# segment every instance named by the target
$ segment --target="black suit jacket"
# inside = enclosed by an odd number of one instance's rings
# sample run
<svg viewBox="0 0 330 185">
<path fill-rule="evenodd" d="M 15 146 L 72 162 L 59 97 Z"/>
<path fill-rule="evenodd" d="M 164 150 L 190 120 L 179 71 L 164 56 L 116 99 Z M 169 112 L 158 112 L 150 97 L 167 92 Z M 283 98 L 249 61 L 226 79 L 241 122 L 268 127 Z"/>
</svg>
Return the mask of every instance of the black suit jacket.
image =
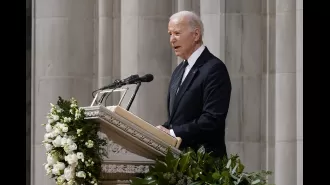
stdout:
<svg viewBox="0 0 330 185">
<path fill-rule="evenodd" d="M 182 138 L 182 142 L 180 149 L 190 147 L 196 150 L 200 145 L 204 145 L 207 152 L 212 151 L 213 155 L 217 157 L 227 156 L 225 142 L 225 121 L 229 106 L 231 91 L 231 83 L 227 69 L 222 61 L 209 52 L 206 46 L 203 52 L 189 72 L 181 86 L 176 96 L 173 107 L 172 115 L 170 115 L 169 107 L 170 91 L 173 79 L 179 78 L 178 70 L 182 65 L 182 63 L 177 66 L 172 75 L 168 95 L 168 120 L 163 126 L 174 131 L 175 135 Z"/>
</svg>

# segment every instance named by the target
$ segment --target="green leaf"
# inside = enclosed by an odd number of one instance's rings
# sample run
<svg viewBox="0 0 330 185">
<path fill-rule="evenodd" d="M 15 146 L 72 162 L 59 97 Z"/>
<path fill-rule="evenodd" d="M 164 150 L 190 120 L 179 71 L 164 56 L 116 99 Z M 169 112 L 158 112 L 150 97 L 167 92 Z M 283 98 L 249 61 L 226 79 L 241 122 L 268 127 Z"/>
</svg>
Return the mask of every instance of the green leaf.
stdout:
<svg viewBox="0 0 330 185">
<path fill-rule="evenodd" d="M 180 160 L 181 159 L 174 159 L 173 162 L 174 163 L 173 168 L 173 172 L 176 173 L 177 171 Z"/>
<path fill-rule="evenodd" d="M 190 160 L 190 156 L 191 152 L 186 152 L 188 153 L 184 153 L 181 158 L 180 161 L 180 172 L 184 173 L 188 167 L 189 165 Z"/>
<path fill-rule="evenodd" d="M 193 179 L 196 180 L 199 178 L 202 173 L 202 169 L 198 168 L 200 167 L 195 167 L 197 168 L 194 168 L 191 170 L 193 175 Z"/>
<path fill-rule="evenodd" d="M 176 158 L 174 156 L 173 153 L 169 150 L 171 149 L 168 149 L 165 157 L 165 162 L 168 163 L 172 161 L 172 160 Z"/>
<path fill-rule="evenodd" d="M 159 172 L 166 172 L 167 170 L 167 164 L 165 162 L 158 160 L 156 160 L 155 166 L 153 170 Z"/>
<path fill-rule="evenodd" d="M 197 181 L 195 182 L 194 182 L 188 185 L 202 185 L 203 183 L 204 182 Z"/>
<path fill-rule="evenodd" d="M 215 172 L 212 174 L 212 178 L 216 180 L 220 179 L 221 175 L 220 176 L 219 172 Z"/>
</svg>

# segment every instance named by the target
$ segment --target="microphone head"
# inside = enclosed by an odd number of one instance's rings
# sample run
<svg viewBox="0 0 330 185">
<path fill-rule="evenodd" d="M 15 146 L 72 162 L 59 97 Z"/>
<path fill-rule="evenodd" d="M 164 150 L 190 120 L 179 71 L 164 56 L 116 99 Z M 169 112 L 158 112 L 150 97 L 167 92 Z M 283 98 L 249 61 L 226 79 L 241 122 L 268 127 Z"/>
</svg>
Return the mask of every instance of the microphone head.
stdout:
<svg viewBox="0 0 330 185">
<path fill-rule="evenodd" d="M 155 77 L 151 74 L 147 74 L 145 75 L 141 77 L 140 76 L 141 82 L 151 82 L 154 78 Z"/>
</svg>

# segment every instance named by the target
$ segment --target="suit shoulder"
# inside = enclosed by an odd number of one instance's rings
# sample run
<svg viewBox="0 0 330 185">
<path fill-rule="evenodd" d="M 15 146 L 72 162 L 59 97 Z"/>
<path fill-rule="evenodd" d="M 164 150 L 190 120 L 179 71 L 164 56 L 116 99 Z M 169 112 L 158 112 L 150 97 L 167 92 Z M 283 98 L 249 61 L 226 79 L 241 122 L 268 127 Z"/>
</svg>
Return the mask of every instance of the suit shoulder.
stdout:
<svg viewBox="0 0 330 185">
<path fill-rule="evenodd" d="M 224 62 L 215 56 L 211 55 L 213 56 L 209 58 L 205 64 L 207 68 L 212 69 L 214 68 L 219 69 L 223 69 L 227 70 L 227 68 Z"/>
</svg>

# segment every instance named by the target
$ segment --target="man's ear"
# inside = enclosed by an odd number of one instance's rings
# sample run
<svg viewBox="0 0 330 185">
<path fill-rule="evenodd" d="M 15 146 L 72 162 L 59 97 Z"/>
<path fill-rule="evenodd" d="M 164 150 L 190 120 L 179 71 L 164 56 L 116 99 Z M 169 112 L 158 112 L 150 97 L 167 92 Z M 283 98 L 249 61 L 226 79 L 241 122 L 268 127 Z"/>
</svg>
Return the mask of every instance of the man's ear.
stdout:
<svg viewBox="0 0 330 185">
<path fill-rule="evenodd" d="M 197 41 L 201 40 L 201 33 L 199 28 L 196 28 L 194 31 L 195 38 L 194 41 L 197 42 Z"/>
</svg>

